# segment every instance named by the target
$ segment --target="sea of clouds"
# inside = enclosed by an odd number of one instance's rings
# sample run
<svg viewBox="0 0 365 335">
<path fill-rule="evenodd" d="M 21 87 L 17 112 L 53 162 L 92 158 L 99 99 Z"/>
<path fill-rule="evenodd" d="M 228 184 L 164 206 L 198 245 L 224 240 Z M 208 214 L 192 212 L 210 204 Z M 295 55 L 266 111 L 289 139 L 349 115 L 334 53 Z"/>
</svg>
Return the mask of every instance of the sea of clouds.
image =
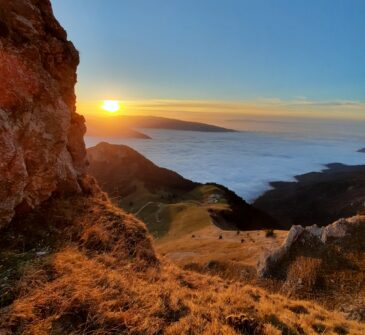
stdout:
<svg viewBox="0 0 365 335">
<path fill-rule="evenodd" d="M 365 134 L 361 131 L 355 133 L 348 128 L 343 131 L 331 131 L 329 127 L 326 132 L 322 130 L 316 135 L 310 132 L 283 132 L 279 133 L 259 132 L 211 133 L 149 129 L 140 130 L 151 136 L 153 140 L 107 138 L 85 137 L 86 145 L 90 147 L 102 141 L 117 144 L 125 144 L 135 149 L 158 165 L 175 171 L 189 179 L 200 182 L 215 182 L 226 186 L 248 201 L 251 202 L 269 188 L 269 181 L 287 181 L 294 180 L 294 176 L 313 171 L 319 171 L 325 169 L 325 164 L 337 162 L 352 165 L 365 164 L 365 154 L 356 151 L 365 146 Z"/>
</svg>

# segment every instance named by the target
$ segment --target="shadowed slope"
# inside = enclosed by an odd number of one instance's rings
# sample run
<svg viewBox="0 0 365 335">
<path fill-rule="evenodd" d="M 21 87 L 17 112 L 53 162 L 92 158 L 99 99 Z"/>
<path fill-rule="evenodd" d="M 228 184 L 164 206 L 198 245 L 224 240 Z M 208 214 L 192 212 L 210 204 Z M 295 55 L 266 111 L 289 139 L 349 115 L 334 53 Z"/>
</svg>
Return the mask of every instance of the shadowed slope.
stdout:
<svg viewBox="0 0 365 335">
<path fill-rule="evenodd" d="M 167 189 L 178 192 L 179 191 L 187 192 L 192 190 L 198 184 L 184 178 L 178 174 L 170 170 L 158 167 L 136 151 L 124 145 L 115 145 L 103 142 L 87 150 L 88 159 L 90 164 L 88 170 L 90 174 L 96 177 L 103 190 L 107 192 L 111 197 L 124 195 L 128 194 L 128 191 L 132 191 L 133 185 L 136 181 L 143 181 L 144 184 L 151 192 L 157 189 Z"/>
<path fill-rule="evenodd" d="M 365 210 L 365 166 L 348 166 L 340 164 L 330 164 L 327 169 L 321 172 L 314 172 L 296 176 L 297 182 L 278 182 L 272 183 L 273 190 L 268 191 L 254 202 L 254 205 L 270 214 L 279 221 L 284 229 L 288 229 L 294 224 L 298 224 L 306 226 L 316 224 L 320 226 L 327 225 L 340 218 L 355 215 L 359 212 Z"/>
</svg>

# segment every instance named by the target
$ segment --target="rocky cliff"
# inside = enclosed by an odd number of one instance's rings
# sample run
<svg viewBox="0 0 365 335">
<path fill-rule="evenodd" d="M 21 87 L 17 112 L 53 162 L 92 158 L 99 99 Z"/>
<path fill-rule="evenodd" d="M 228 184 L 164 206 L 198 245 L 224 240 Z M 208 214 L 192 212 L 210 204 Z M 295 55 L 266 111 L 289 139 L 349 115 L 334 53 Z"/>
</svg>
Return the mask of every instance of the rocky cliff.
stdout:
<svg viewBox="0 0 365 335">
<path fill-rule="evenodd" d="M 10 221 L 16 213 L 26 211 L 40 204 L 55 192 L 79 192 L 86 163 L 86 155 L 83 137 L 85 131 L 84 118 L 75 112 L 75 99 L 74 86 L 76 82 L 76 69 L 79 62 L 79 55 L 72 43 L 67 40 L 66 32 L 59 24 L 53 15 L 50 0 L 0 0 L 0 158 L 0 228 Z"/>
</svg>

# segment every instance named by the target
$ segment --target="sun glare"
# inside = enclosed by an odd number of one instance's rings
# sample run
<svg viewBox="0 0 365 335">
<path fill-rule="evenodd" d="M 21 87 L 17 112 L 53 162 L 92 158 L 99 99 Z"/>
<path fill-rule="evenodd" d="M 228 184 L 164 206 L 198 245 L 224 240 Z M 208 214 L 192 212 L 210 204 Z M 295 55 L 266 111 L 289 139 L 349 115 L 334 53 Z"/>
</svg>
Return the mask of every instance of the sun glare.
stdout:
<svg viewBox="0 0 365 335">
<path fill-rule="evenodd" d="M 101 108 L 106 111 L 112 113 L 114 113 L 120 110 L 120 105 L 119 101 L 115 100 L 107 100 L 103 101 Z"/>
</svg>

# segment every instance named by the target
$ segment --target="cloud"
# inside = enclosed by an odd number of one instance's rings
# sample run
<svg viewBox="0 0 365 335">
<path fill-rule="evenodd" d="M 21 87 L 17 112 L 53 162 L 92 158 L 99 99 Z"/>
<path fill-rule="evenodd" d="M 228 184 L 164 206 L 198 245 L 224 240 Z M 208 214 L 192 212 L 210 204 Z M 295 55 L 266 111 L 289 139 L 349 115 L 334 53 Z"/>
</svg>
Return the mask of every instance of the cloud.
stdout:
<svg viewBox="0 0 365 335">
<path fill-rule="evenodd" d="M 297 97 L 291 100 L 286 100 L 275 98 L 261 98 L 249 101 L 231 101 L 177 100 L 153 100 L 123 101 L 125 114 L 166 116 L 167 117 L 176 117 L 186 119 L 198 119 L 204 115 L 207 117 L 207 112 L 213 120 L 216 114 L 229 116 L 240 115 L 254 116 L 318 118 L 353 119 L 360 119 L 365 120 L 365 102 L 359 101 L 338 100 L 330 101 L 311 100 L 304 97 Z M 78 111 L 82 114 L 88 115 L 100 113 L 99 107 L 101 103 L 98 101 L 78 102 Z"/>
</svg>

